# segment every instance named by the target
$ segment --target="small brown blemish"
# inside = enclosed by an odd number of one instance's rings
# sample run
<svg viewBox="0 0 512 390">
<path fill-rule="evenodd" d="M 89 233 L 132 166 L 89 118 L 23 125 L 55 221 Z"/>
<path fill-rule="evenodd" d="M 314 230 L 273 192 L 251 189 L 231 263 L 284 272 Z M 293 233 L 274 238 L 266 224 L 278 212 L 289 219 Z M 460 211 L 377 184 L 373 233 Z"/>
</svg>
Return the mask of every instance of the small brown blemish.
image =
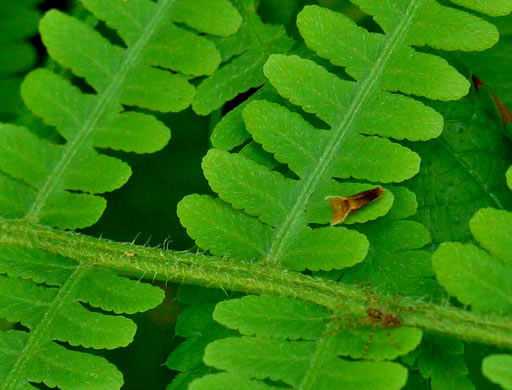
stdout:
<svg viewBox="0 0 512 390">
<path fill-rule="evenodd" d="M 385 327 L 389 327 L 393 328 L 403 326 L 399 318 L 391 314 L 387 314 L 383 313 L 380 309 L 376 308 L 370 308 L 367 310 L 367 314 L 371 322 L 380 324 Z"/>
<path fill-rule="evenodd" d="M 345 197 L 335 196 L 327 197 L 326 199 L 330 204 L 333 212 L 331 222 L 331 226 L 341 223 L 346 219 L 349 214 L 362 208 L 371 202 L 381 197 L 384 191 L 382 187 L 378 187 L 373 189 L 355 194 L 346 198 Z"/>
<path fill-rule="evenodd" d="M 127 257 L 134 257 L 135 255 L 136 254 L 126 251 L 125 250 L 124 255 Z"/>
</svg>

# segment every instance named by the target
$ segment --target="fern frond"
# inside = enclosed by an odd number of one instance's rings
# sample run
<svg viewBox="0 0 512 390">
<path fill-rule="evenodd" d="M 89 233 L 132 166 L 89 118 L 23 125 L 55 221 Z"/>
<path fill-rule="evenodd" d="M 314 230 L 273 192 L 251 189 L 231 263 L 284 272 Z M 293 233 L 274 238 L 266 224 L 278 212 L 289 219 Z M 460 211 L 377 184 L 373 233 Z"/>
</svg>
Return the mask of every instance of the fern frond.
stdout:
<svg viewBox="0 0 512 390">
<path fill-rule="evenodd" d="M 468 368 L 464 359 L 464 343 L 459 340 L 438 335 L 434 336 L 426 334 L 419 349 L 413 352 L 416 356 L 413 358 L 417 360 L 415 365 L 421 374 L 422 377 L 430 381 L 429 388 L 435 390 L 455 388 L 473 390 L 475 387 L 468 375 Z"/>
<path fill-rule="evenodd" d="M 282 263 L 295 270 L 323 270 L 338 269 L 360 263 L 367 254 L 368 243 L 362 234 L 342 228 L 311 229 L 307 224 L 328 222 L 311 218 L 311 206 L 335 194 L 332 179 L 358 179 L 384 183 L 398 182 L 411 178 L 419 170 L 419 155 L 387 138 L 417 140 L 427 140 L 440 135 L 443 119 L 437 112 L 415 99 L 390 92 L 396 91 L 442 100 L 458 99 L 468 92 L 469 82 L 444 60 L 434 55 L 416 52 L 408 45 L 425 45 L 448 50 L 481 50 L 497 42 L 497 29 L 487 22 L 468 13 L 428 1 L 385 3 L 370 1 L 355 1 L 363 10 L 373 15 L 387 34 L 369 33 L 341 14 L 315 6 L 308 6 L 299 14 L 297 24 L 306 44 L 319 55 L 340 66 L 357 81 L 342 80 L 317 63 L 296 56 L 271 55 L 264 67 L 264 73 L 281 96 L 332 126 L 330 131 L 316 129 L 302 116 L 278 104 L 265 101 L 252 101 L 243 110 L 244 122 L 253 139 L 280 162 L 286 164 L 299 179 L 289 179 L 256 164 L 239 155 L 210 150 L 203 163 L 203 170 L 211 186 L 225 203 L 210 198 L 187 197 L 178 205 L 178 213 L 184 226 L 201 247 L 219 255 L 230 254 L 271 263 Z M 217 228 L 224 219 L 231 221 L 231 228 L 223 232 Z M 449 33 L 457 25 L 464 33 L 464 37 Z M 251 241 L 249 232 L 254 229 L 257 233 Z M 426 30 L 434 27 L 435 31 L 427 34 Z M 237 236 L 237 230 L 245 233 Z"/>
<path fill-rule="evenodd" d="M 35 48 L 28 42 L 28 38 L 30 38 L 37 33 L 37 24 L 40 17 L 40 12 L 36 7 L 42 0 L 24 0 L 26 1 L 5 2 L 0 5 L 0 120 L 12 119 L 12 117 L 18 113 L 22 106 L 22 102 L 19 93 L 19 89 L 22 79 L 23 73 L 27 71 L 34 66 L 37 58 L 37 54 Z"/>
<path fill-rule="evenodd" d="M 465 305 L 471 306 L 473 310 L 492 312 L 497 312 L 503 315 L 512 316 L 512 245 L 510 239 L 512 235 L 512 212 L 490 208 L 482 208 L 474 215 L 470 222 L 470 229 L 473 236 L 481 248 L 472 244 L 450 243 L 443 243 L 435 253 L 432 260 L 434 269 L 440 283 L 450 295 L 455 297 Z M 483 360 L 483 373 L 492 381 L 501 385 L 506 389 L 511 388 L 510 376 L 507 371 L 511 363 L 512 355 L 491 355 Z M 510 328 L 510 320 L 505 324 Z"/>
<path fill-rule="evenodd" d="M 440 283 L 450 294 L 466 305 L 471 305 L 474 309 L 484 311 L 493 311 L 505 313 L 512 313 L 512 272 L 510 250 L 510 235 L 512 231 L 512 212 L 487 208 L 478 211 L 470 222 L 470 228 L 474 237 L 484 249 L 479 248 L 473 244 L 443 243 L 436 252 L 432 260 L 435 272 Z"/>
<path fill-rule="evenodd" d="M 195 112 L 201 115 L 206 115 L 219 108 L 226 102 L 232 99 L 238 94 L 260 86 L 266 81 L 261 68 L 271 53 L 287 53 L 293 45 L 293 40 L 288 37 L 283 26 L 264 24 L 256 12 L 256 6 L 254 0 L 234 0 L 233 2 L 244 19 L 242 25 L 236 34 L 226 38 L 215 38 L 214 41 L 221 52 L 223 62 L 229 61 L 224 65 L 213 75 L 203 81 L 198 87 L 192 106 Z"/>
<path fill-rule="evenodd" d="M 473 92 L 459 102 L 442 104 L 437 107 L 445 118 L 445 127 L 443 133 L 439 138 L 423 143 L 414 144 L 410 147 L 422 157 L 422 165 L 419 174 L 406 183 L 417 195 L 419 205 L 418 212 L 413 218 L 426 226 L 432 234 L 434 243 L 440 243 L 446 241 L 466 241 L 470 239 L 469 220 L 480 207 L 512 208 L 512 194 L 506 185 L 503 173 L 512 162 L 509 151 L 510 145 L 503 132 L 501 120 L 495 109 L 495 104 L 487 87 L 480 87 L 478 93 Z"/>
<path fill-rule="evenodd" d="M 126 317 L 110 315 L 87 309 L 85 305 L 116 313 L 135 313 L 153 308 L 163 300 L 164 295 L 161 289 L 118 276 L 112 271 L 75 263 L 65 258 L 38 250 L 6 245 L 1 245 L 0 257 L 0 315 L 13 322 L 19 322 L 29 330 L 13 330 L 0 334 L 0 383 L 4 389 L 26 388 L 31 383 L 43 383 L 50 387 L 58 387 L 64 389 L 86 388 L 91 389 L 118 389 L 123 385 L 122 374 L 103 358 L 82 352 L 70 350 L 57 342 L 63 342 L 75 346 L 99 349 L 105 348 L 110 349 L 126 346 L 132 341 L 136 326 L 134 322 Z"/>
<path fill-rule="evenodd" d="M 85 93 L 63 77 L 42 68 L 29 74 L 22 85 L 22 96 L 28 108 L 48 124 L 54 126 L 65 140 L 65 144 L 56 144 L 37 138 L 26 129 L 7 125 L 1 126 L 2 138 L 2 193 L 18 192 L 17 198 L 23 198 L 22 204 L 13 205 L 11 200 L 5 199 L 1 206 L 4 216 L 19 217 L 62 228 L 81 228 L 95 224 L 105 208 L 105 199 L 96 195 L 122 187 L 131 174 L 130 167 L 119 159 L 96 153 L 94 147 L 147 153 L 159 150 L 167 144 L 170 136 L 169 129 L 152 115 L 122 106 L 133 106 L 161 111 L 181 111 L 191 103 L 195 90 L 186 77 L 213 73 L 220 62 L 220 56 L 213 43 L 206 38 L 172 23 L 175 11 L 177 20 L 208 32 L 224 35 L 235 32 L 241 21 L 237 12 L 227 0 L 210 2 L 201 9 L 191 12 L 189 1 L 162 0 L 157 3 L 147 0 L 113 1 L 83 0 L 83 5 L 115 30 L 127 45 L 126 49 L 113 44 L 90 26 L 72 17 L 55 10 L 49 11 L 42 19 L 40 25 L 42 39 L 52 58 L 61 65 L 85 80 L 95 93 Z M 209 17 L 208 22 L 202 21 L 204 14 L 215 10 L 220 19 Z M 173 73 L 167 70 L 180 71 L 186 75 Z"/>
<path fill-rule="evenodd" d="M 212 315 L 216 303 L 226 298 L 226 294 L 219 290 L 183 285 L 178 291 L 178 298 L 180 302 L 187 305 L 176 324 L 175 335 L 186 339 L 173 350 L 167 361 L 167 366 L 171 369 L 181 373 L 170 383 L 168 390 L 188 389 L 190 382 L 216 371 L 211 367 L 206 366 L 203 361 L 204 351 L 207 345 L 217 339 L 236 335 L 236 332 L 221 325 L 213 320 Z"/>
<path fill-rule="evenodd" d="M 406 370 L 397 363 L 375 361 L 359 362 L 344 360 L 340 356 L 360 356 L 366 353 L 370 360 L 393 359 L 414 349 L 421 339 L 421 331 L 414 328 L 393 329 L 393 339 L 399 342 L 401 350 L 397 351 L 386 331 L 375 329 L 372 337 L 368 329 L 352 329 L 348 332 L 336 332 L 337 328 L 343 327 L 343 321 L 338 321 L 324 308 L 286 297 L 260 296 L 248 296 L 243 298 L 220 302 L 214 310 L 214 319 L 227 327 L 239 330 L 244 336 L 218 339 L 206 347 L 204 360 L 206 364 L 228 372 L 203 377 L 192 382 L 191 388 L 220 388 L 222 383 L 244 383 L 243 388 L 273 388 L 270 379 L 277 386 L 281 381 L 294 388 L 309 388 L 320 389 L 351 388 L 399 389 L 405 384 Z M 373 337 L 372 347 L 365 351 L 368 338 Z M 264 383 L 253 379 L 267 379 Z"/>
</svg>

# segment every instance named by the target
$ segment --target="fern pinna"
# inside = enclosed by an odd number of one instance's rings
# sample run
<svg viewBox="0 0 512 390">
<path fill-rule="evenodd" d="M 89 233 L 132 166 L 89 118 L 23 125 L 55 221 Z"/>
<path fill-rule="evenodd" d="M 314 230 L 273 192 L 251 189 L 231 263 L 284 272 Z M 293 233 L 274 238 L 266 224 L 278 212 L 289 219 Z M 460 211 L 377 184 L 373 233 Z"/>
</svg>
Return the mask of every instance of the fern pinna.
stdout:
<svg viewBox="0 0 512 390">
<path fill-rule="evenodd" d="M 183 110 L 191 104 L 196 89 L 188 79 L 215 73 L 221 61 L 220 52 L 204 33 L 225 36 L 235 33 L 243 20 L 228 0 L 203 1 L 202 7 L 189 0 L 138 0 L 122 1 L 82 0 L 82 5 L 92 13 L 85 22 L 56 10 L 48 11 L 40 22 L 41 38 L 51 57 L 61 68 L 54 72 L 49 67 L 31 72 L 22 83 L 21 93 L 26 106 L 47 124 L 55 127 L 57 132 L 0 123 L 0 215 L 67 229 L 83 228 L 94 224 L 104 212 L 106 201 L 99 194 L 119 188 L 127 181 L 131 173 L 130 167 L 121 160 L 98 152 L 97 147 L 148 154 L 164 148 L 170 137 L 170 130 L 149 111 L 175 112 Z M 160 289 L 117 276 L 113 272 L 39 251 L 3 245 L 0 251 L 0 313 L 10 321 L 19 322 L 29 330 L 12 330 L 0 335 L 0 384 L 5 389 L 32 388 L 30 382 L 66 389 L 86 388 L 119 389 L 123 382 L 121 373 L 103 358 L 67 349 L 56 341 L 89 348 L 116 348 L 131 343 L 136 326 L 130 319 L 90 311 L 82 304 L 117 313 L 132 313 L 149 309 L 162 302 L 163 294 Z M 115 44 L 94 28 L 100 20 L 116 32 L 103 28 L 111 36 L 118 34 L 122 44 Z"/>
<path fill-rule="evenodd" d="M 183 110 L 191 103 L 195 89 L 187 79 L 188 75 L 212 74 L 220 63 L 220 56 L 214 45 L 205 38 L 170 23 L 173 11 L 177 20 L 197 27 L 224 34 L 235 32 L 241 21 L 237 11 L 225 0 L 210 3 L 214 9 L 227 8 L 235 20 L 231 25 L 211 18 L 205 27 L 202 13 L 190 12 L 187 1 L 162 1 L 156 4 L 150 1 L 95 1 L 83 0 L 83 5 L 117 31 L 127 45 L 126 49 L 113 44 L 85 23 L 55 10 L 49 11 L 40 22 L 41 36 L 52 58 L 88 83 L 98 94 L 85 93 L 64 78 L 46 69 L 39 69 L 29 74 L 22 85 L 22 96 L 28 108 L 47 123 L 54 126 L 66 141 L 64 145 L 51 143 L 37 137 L 25 128 L 3 125 L 2 130 L 1 185 L 3 194 L 23 198 L 14 206 L 5 199 L 1 205 L 2 216 L 20 217 L 63 228 L 76 228 L 89 226 L 98 220 L 105 207 L 105 200 L 95 194 L 111 191 L 123 185 L 130 176 L 130 168 L 120 160 L 97 153 L 94 147 L 149 153 L 161 149 L 169 140 L 169 129 L 152 115 L 135 110 L 124 109 L 120 104 L 167 112 Z M 163 69 L 179 70 L 185 74 L 175 74 Z M 190 45 L 197 47 L 197 51 L 187 50 Z"/>
<path fill-rule="evenodd" d="M 307 46 L 337 67 L 342 66 L 353 81 L 341 79 L 316 62 L 293 55 L 271 55 L 264 67 L 264 73 L 279 94 L 302 109 L 302 115 L 270 101 L 253 101 L 242 110 L 245 127 L 254 140 L 290 170 L 273 171 L 239 154 L 212 149 L 203 160 L 203 170 L 212 188 L 220 197 L 193 195 L 186 197 L 178 206 L 179 218 L 198 246 L 215 254 L 272 265 L 279 264 L 296 271 L 338 270 L 361 263 L 369 252 L 373 265 L 365 269 L 393 267 L 411 270 L 408 256 L 395 258 L 395 253 L 379 252 L 386 229 L 391 232 L 386 238 L 397 241 L 396 253 L 409 250 L 421 264 L 416 280 L 425 280 L 424 290 L 410 283 L 413 294 L 430 296 L 429 286 L 434 286 L 428 253 L 420 249 L 430 241 L 427 231 L 415 222 L 399 220 L 410 216 L 402 202 L 394 206 L 399 218 L 378 220 L 391 206 L 395 187 L 386 184 L 385 198 L 375 202 L 357 217 L 355 213 L 346 223 L 374 221 L 351 229 L 343 227 L 316 227 L 328 223 L 330 216 L 326 197 L 336 195 L 347 196 L 376 185 L 345 181 L 352 179 L 384 184 L 404 181 L 418 173 L 420 160 L 416 153 L 391 140 L 425 141 L 439 136 L 443 126 L 442 117 L 430 107 L 404 94 L 409 94 L 437 100 L 456 100 L 467 94 L 470 83 L 441 57 L 414 50 L 412 45 L 450 51 L 484 50 L 497 43 L 498 33 L 493 25 L 471 13 L 430 0 L 396 1 L 354 0 L 354 4 L 373 17 L 385 33 L 370 33 L 343 15 L 315 6 L 308 6 L 298 15 L 297 26 Z M 421 332 L 413 328 L 381 329 L 377 338 L 372 334 L 381 327 L 363 312 L 359 320 L 362 328 L 351 332 L 350 319 L 342 317 L 343 307 L 333 314 L 294 300 L 261 296 L 223 302 L 216 306 L 213 317 L 223 325 L 238 330 L 245 336 L 217 340 L 206 347 L 204 361 L 209 366 L 226 371 L 194 380 L 189 387 L 194 389 L 229 388 L 274 388 L 283 384 L 299 389 L 362 388 L 398 389 L 406 384 L 407 371 L 396 362 L 357 362 L 342 360 L 339 356 L 364 357 L 371 360 L 393 359 L 414 349 L 419 343 Z M 490 15 L 509 12 L 511 5 L 464 1 L 453 2 Z M 370 337 L 385 344 L 373 355 L 365 342 Z M 313 127 L 307 114 L 314 114 L 329 130 Z M 399 282 L 381 283 L 383 291 L 396 290 Z M 412 228 L 410 241 L 402 242 Z M 269 321 L 262 323 L 260 314 Z"/>
<path fill-rule="evenodd" d="M 433 266 L 437 277 L 440 283 L 448 292 L 452 296 L 456 297 L 459 301 L 477 311 L 496 312 L 507 315 L 512 315 L 512 287 L 510 283 L 512 279 L 512 244 L 510 240 L 512 233 L 512 212 L 490 208 L 483 208 L 474 215 L 470 222 L 470 231 L 480 247 L 473 244 L 449 243 L 443 243 L 435 253 L 433 257 Z M 512 387 L 512 354 L 492 354 L 485 358 L 482 365 L 483 374 L 493 382 L 499 384 L 506 389 Z M 508 168 L 507 175 L 508 186 L 512 189 L 512 168 Z M 502 325 L 510 329 L 511 325 L 509 321 Z"/>
</svg>

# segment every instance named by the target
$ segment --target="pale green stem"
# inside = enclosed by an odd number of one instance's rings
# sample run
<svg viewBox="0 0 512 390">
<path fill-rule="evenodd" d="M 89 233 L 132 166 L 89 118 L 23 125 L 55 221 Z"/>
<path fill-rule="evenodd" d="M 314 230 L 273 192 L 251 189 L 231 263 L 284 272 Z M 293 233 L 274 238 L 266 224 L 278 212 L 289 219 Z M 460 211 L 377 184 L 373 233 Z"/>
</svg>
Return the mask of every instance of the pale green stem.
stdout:
<svg viewBox="0 0 512 390">
<path fill-rule="evenodd" d="M 377 294 L 370 302 L 361 288 L 305 275 L 268 264 L 246 262 L 183 252 L 167 251 L 124 243 L 118 243 L 32 224 L 25 221 L 0 219 L 0 244 L 8 244 L 40 249 L 69 258 L 85 266 L 95 265 L 114 270 L 124 275 L 145 279 L 196 285 L 255 294 L 267 294 L 294 297 L 323 306 L 331 310 L 337 315 L 360 316 L 370 307 L 375 307 L 374 301 L 387 308 L 401 320 L 404 325 L 420 327 L 425 331 L 441 333 L 462 339 L 512 348 L 512 318 L 498 314 L 473 312 L 450 306 L 426 303 L 424 301 L 406 297 L 393 297 Z"/>
</svg>

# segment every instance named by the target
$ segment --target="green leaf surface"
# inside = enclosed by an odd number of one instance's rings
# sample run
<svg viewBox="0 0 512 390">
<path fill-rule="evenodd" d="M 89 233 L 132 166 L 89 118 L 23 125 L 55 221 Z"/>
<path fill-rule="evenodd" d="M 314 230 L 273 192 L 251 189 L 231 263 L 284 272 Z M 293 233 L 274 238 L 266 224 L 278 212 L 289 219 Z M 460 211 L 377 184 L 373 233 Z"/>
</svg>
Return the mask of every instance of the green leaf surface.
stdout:
<svg viewBox="0 0 512 390">
<path fill-rule="evenodd" d="M 500 385 L 507 390 L 512 389 L 512 355 L 501 354 L 499 355 L 491 355 L 487 357 L 483 360 L 482 367 L 483 372 L 485 376 L 491 380 L 491 381 Z"/>
<path fill-rule="evenodd" d="M 266 337 L 287 338 L 293 340 L 297 339 L 314 340 L 319 338 L 332 315 L 324 308 L 286 297 L 264 296 L 249 296 L 239 299 L 228 300 L 221 302 L 216 306 L 213 316 L 216 321 L 230 328 L 239 330 L 244 335 L 254 335 Z"/>
<path fill-rule="evenodd" d="M 384 32 L 388 33 L 405 18 L 412 18 L 406 41 L 409 45 L 420 46 L 427 45 L 434 48 L 449 51 L 457 50 L 466 51 L 478 51 L 490 48 L 498 41 L 498 31 L 492 24 L 475 15 L 468 12 L 441 5 L 435 0 L 424 1 L 415 8 L 413 13 L 408 15 L 410 2 L 406 0 L 398 0 L 392 3 L 383 3 L 377 0 L 354 0 L 353 3 L 359 6 L 361 10 L 373 16 L 376 22 L 383 28 Z"/>
<path fill-rule="evenodd" d="M 111 270 L 88 268 L 61 257 L 39 250 L 2 244 L 0 263 L 0 315 L 13 322 L 20 322 L 29 331 L 12 331 L 0 334 L 0 383 L 7 388 L 20 388 L 29 382 L 44 383 L 51 387 L 58 386 L 63 389 L 86 388 L 99 388 L 118 389 L 123 383 L 121 373 L 103 358 L 66 349 L 65 345 L 54 343 L 58 341 L 75 346 L 110 349 L 128 345 L 132 341 L 136 328 L 135 322 L 128 318 L 90 310 L 84 306 L 82 302 L 101 309 L 118 313 L 131 313 L 150 309 L 160 304 L 164 297 L 162 289 L 117 276 Z"/>
<path fill-rule="evenodd" d="M 286 178 L 277 172 L 271 172 L 267 169 L 237 154 L 231 154 L 216 150 L 210 150 L 202 162 L 203 171 L 212 189 L 225 201 L 231 203 L 236 209 L 243 209 L 250 215 L 258 216 L 264 222 L 275 225 L 286 215 L 292 205 L 295 194 L 295 182 Z M 265 187 L 265 192 L 260 190 Z"/>
<path fill-rule="evenodd" d="M 227 255 L 243 259 L 258 259 L 263 257 L 268 247 L 271 235 L 270 227 L 266 226 L 256 218 L 248 216 L 242 212 L 231 208 L 228 204 L 209 196 L 189 195 L 179 203 L 177 212 L 181 222 L 186 228 L 189 235 L 194 238 L 200 247 L 210 250 L 213 254 L 222 255 Z"/>
<path fill-rule="evenodd" d="M 265 75 L 282 96 L 288 99 L 294 104 L 299 105 L 307 112 L 313 113 L 332 126 L 345 115 L 350 105 L 350 96 L 357 84 L 350 81 L 343 80 L 311 60 L 303 59 L 297 56 L 272 55 L 264 66 Z M 366 134 L 375 134 L 400 139 L 407 138 L 413 140 L 427 140 L 438 136 L 442 129 L 442 119 L 438 113 L 419 102 L 405 96 L 382 92 L 376 92 L 366 106 L 361 109 L 360 116 L 354 125 L 357 131 Z M 404 118 L 399 114 L 405 111 L 415 112 L 415 116 Z"/>
<path fill-rule="evenodd" d="M 456 389 L 467 390 L 476 389 L 468 376 L 468 369 L 463 359 L 464 345 L 461 341 L 444 337 L 435 338 L 427 335 L 419 350 L 418 363 L 419 371 L 424 378 L 429 379 L 432 390 Z"/>
<path fill-rule="evenodd" d="M 498 210 L 490 208 L 485 208 L 478 211 L 470 221 L 470 226 L 472 234 L 482 247 L 488 251 L 494 256 L 501 260 L 506 266 L 512 266 L 512 213 L 502 210 Z M 496 229 L 497 225 L 501 228 Z"/>
<path fill-rule="evenodd" d="M 466 241 L 470 239 L 469 220 L 480 207 L 490 207 L 507 208 L 512 207 L 512 194 L 505 184 L 504 172 L 512 162 L 509 144 L 503 133 L 501 121 L 496 112 L 493 100 L 485 88 L 480 88 L 477 94 L 473 93 L 459 102 L 444 104 L 438 108 L 445 116 L 446 121 L 443 133 L 439 138 L 420 144 L 410 145 L 422 158 L 421 168 L 419 174 L 407 182 L 407 186 L 416 193 L 419 205 L 417 215 L 413 218 L 425 225 L 431 232 L 434 244 L 446 241 Z"/>
<path fill-rule="evenodd" d="M 236 0 L 234 3 L 243 19 L 241 26 L 237 33 L 229 37 L 214 40 L 221 51 L 223 60 L 232 60 L 225 64 L 213 75 L 204 80 L 198 87 L 192 106 L 195 112 L 201 115 L 206 115 L 219 108 L 226 102 L 234 98 L 237 94 L 245 92 L 252 88 L 258 87 L 265 83 L 262 67 L 269 55 L 273 53 L 281 53 L 289 51 L 294 43 L 287 35 L 282 26 L 264 24 L 257 14 L 254 0 Z"/>
<path fill-rule="evenodd" d="M 422 338 L 422 331 L 416 328 L 399 327 L 401 328 L 383 329 L 345 328 L 337 332 L 335 336 L 335 351 L 342 356 L 348 356 L 354 359 L 381 360 L 393 360 L 414 350 L 419 346 Z M 340 326 L 344 326 L 342 318 Z"/>
<path fill-rule="evenodd" d="M 332 269 L 339 269 L 352 266 L 364 260 L 368 250 L 369 244 L 365 236 L 353 230 L 350 230 L 343 227 L 329 227 L 325 228 L 311 229 L 307 228 L 297 236 L 296 240 L 290 244 L 290 248 L 281 260 L 284 265 L 293 270 L 302 270 L 306 268 L 315 271 L 321 270 L 328 271 Z"/>
<path fill-rule="evenodd" d="M 493 18 L 492 22 L 497 26 L 500 34 L 500 40 L 495 46 L 485 52 L 467 53 L 460 54 L 456 57 L 461 59 L 477 78 L 486 84 L 510 110 L 512 103 L 512 83 L 508 75 L 509 70 L 512 63 L 512 56 L 510 55 L 512 47 L 512 20 L 509 16 L 498 18 Z M 505 2 L 488 2 L 494 6 L 500 7 L 505 5 Z"/>
<path fill-rule="evenodd" d="M 404 187 L 392 187 L 391 190 L 395 197 L 393 206 L 388 214 L 379 220 L 367 223 L 360 227 L 360 231 L 367 237 L 370 243 L 369 253 L 365 261 L 344 272 L 342 280 L 349 283 L 360 283 L 364 281 L 369 283 L 375 288 L 382 289 L 391 294 L 405 294 L 415 296 L 438 296 L 441 290 L 435 281 L 431 263 L 431 254 L 422 248 L 431 242 L 429 232 L 419 223 L 405 219 L 414 214 L 417 206 L 414 194 Z"/>
<path fill-rule="evenodd" d="M 234 34 L 240 27 L 242 23 L 242 18 L 235 7 L 227 0 L 197 0 L 193 2 L 186 0 L 177 0 L 173 10 L 172 17 L 174 21 L 183 23 L 202 32 L 215 35 L 228 36 Z"/>
<path fill-rule="evenodd" d="M 487 14 L 491 16 L 500 16 L 509 14 L 512 10 L 512 1 L 508 0 L 501 1 L 485 0 L 450 0 L 455 4 L 483 13 Z"/>
<path fill-rule="evenodd" d="M 432 261 L 435 272 L 440 283 L 452 296 L 456 296 L 458 300 L 467 305 L 471 305 L 475 309 L 485 311 L 512 312 L 512 286 L 510 282 L 512 278 L 512 268 L 504 266 L 502 262 L 491 256 L 485 251 L 470 244 L 450 243 L 443 243 L 433 256 Z"/>
<path fill-rule="evenodd" d="M 194 390 L 211 389 L 209 390 L 235 389 L 260 390 L 285 389 L 282 387 L 277 387 L 266 384 L 260 381 L 252 380 L 246 377 L 235 374 L 225 373 L 219 373 L 221 374 L 208 375 L 196 380 L 190 385 L 189 389 Z"/>
<path fill-rule="evenodd" d="M 20 388 L 32 388 L 27 382 L 42 383 L 50 387 L 57 387 L 61 389 L 119 389 L 123 384 L 123 377 L 116 367 L 101 357 L 69 350 L 54 342 L 49 342 L 41 347 L 37 354 L 28 362 L 25 369 L 27 377 L 19 382 Z M 0 333 L 0 377 L 0 383 L 7 385 L 5 381 L 29 340 L 29 336 L 25 332 L 12 330 Z"/>
<path fill-rule="evenodd" d="M 370 33 L 365 29 L 357 26 L 353 21 L 333 11 L 316 6 L 306 7 L 298 19 L 298 27 L 307 45 L 321 56 L 330 60 L 335 66 L 345 66 L 348 74 L 358 80 L 374 65 L 384 38 L 382 34 Z M 430 99 L 451 100 L 460 98 L 468 92 L 469 82 L 443 59 L 433 55 L 415 52 L 411 47 L 405 47 L 397 52 L 382 77 L 382 87 L 390 91 L 398 91 L 408 94 L 424 96 Z M 344 36 L 343 40 L 338 38 Z M 450 84 L 450 88 L 445 87 Z"/>
<path fill-rule="evenodd" d="M 329 270 L 352 266 L 362 261 L 368 251 L 366 241 L 349 230 L 323 228 L 310 230 L 306 225 L 312 202 L 318 205 L 331 191 L 329 185 L 333 178 L 346 179 L 351 178 L 382 183 L 401 182 L 414 176 L 420 169 L 420 157 L 408 148 L 383 137 L 416 140 L 427 140 L 440 134 L 442 126 L 441 116 L 424 104 L 409 97 L 391 93 L 399 91 L 442 100 L 456 99 L 466 94 L 470 83 L 443 59 L 430 54 L 415 52 L 409 45 L 424 45 L 451 50 L 477 50 L 496 43 L 495 27 L 476 16 L 428 0 L 428 5 L 399 1 L 396 8 L 368 0 L 357 3 L 381 24 L 386 34 L 372 34 L 358 27 L 344 15 L 313 6 L 305 7 L 298 16 L 299 29 L 307 44 L 318 54 L 331 60 L 334 65 L 346 67 L 345 72 L 355 78 L 355 82 L 342 79 L 316 62 L 293 55 L 271 54 L 264 66 L 264 74 L 282 97 L 331 126 L 330 130 L 317 129 L 302 115 L 274 102 L 253 100 L 243 108 L 242 114 L 247 132 L 269 153 L 300 177 L 295 183 L 269 171 L 273 164 L 259 167 L 242 158 L 213 151 L 205 159 L 203 168 L 213 190 L 219 193 L 221 199 L 272 226 L 264 245 L 266 249 L 257 256 L 265 262 L 279 262 L 294 270 Z M 426 291 L 432 275 L 428 265 L 428 254 L 418 250 L 431 241 L 428 234 L 412 222 L 414 233 L 410 241 L 388 253 L 387 258 L 401 265 L 410 251 L 415 254 L 415 265 L 422 264 L 417 278 L 426 282 L 419 290 Z M 472 35 L 473 42 L 448 42 L 447 31 L 460 23 L 456 16 L 482 29 L 483 36 Z M 225 247 L 232 233 L 216 233 L 216 237 L 204 241 L 210 228 L 195 224 L 195 236 L 204 239 L 196 242 L 205 249 Z M 228 149 L 246 139 L 245 133 L 227 131 L 219 136 L 221 147 Z M 436 31 L 437 42 L 430 38 L 420 43 L 417 36 L 427 22 L 446 23 Z M 377 244 L 379 236 L 399 242 L 407 231 L 407 224 L 396 223 L 389 236 L 373 231 Z M 239 47 L 233 42 L 220 48 L 228 58 L 238 52 Z M 242 129 L 238 113 L 230 118 L 230 126 Z M 199 202 L 194 206 L 201 215 L 209 214 Z M 268 190 L 263 193 L 259 188 L 265 180 Z M 190 231 L 191 221 L 182 220 Z M 438 21 L 436 12 L 447 19 Z M 344 36 L 343 40 L 331 39 L 332 36 Z M 253 257 L 254 249 L 247 248 Z M 399 27 L 389 28 L 393 22 Z M 236 250 L 241 251 L 239 241 Z"/>
<path fill-rule="evenodd" d="M 211 74 L 216 70 L 220 63 L 220 54 L 213 43 L 192 31 L 186 30 L 177 26 L 172 23 L 168 23 L 160 29 L 146 48 L 144 61 L 149 64 L 196 76 L 200 75 Z M 112 4 L 96 0 L 85 0 L 81 2 L 100 20 L 105 20 L 109 26 L 117 30 L 125 42 L 129 44 L 134 43 L 143 31 L 144 26 L 148 23 L 156 5 L 146 1 L 117 2 Z M 220 22 L 219 18 L 225 16 L 224 20 L 226 31 L 229 31 L 231 22 L 231 33 L 235 33 L 237 21 L 240 17 L 229 3 L 220 1 L 210 3 L 211 7 L 207 4 L 203 4 L 203 12 L 210 12 L 209 21 L 213 24 Z M 185 2 L 181 1 L 176 4 L 173 13 L 179 18 L 186 6 Z M 200 25 L 196 25 L 199 31 L 207 32 L 208 28 L 202 30 Z M 228 14 L 222 16 L 222 11 L 228 10 Z M 230 16 L 229 11 L 234 11 Z M 191 46 L 195 50 L 190 50 Z"/>
<path fill-rule="evenodd" d="M 216 341 L 207 347 L 205 355 L 205 362 L 210 365 L 246 376 L 262 379 L 268 378 L 274 381 L 280 380 L 295 387 L 301 382 L 302 377 L 306 371 L 314 346 L 313 342 L 293 342 L 276 340 L 264 338 L 260 339 L 243 337 L 241 338 L 228 338 Z M 394 363 L 382 362 L 350 362 L 335 358 L 331 358 L 321 369 L 313 385 L 315 389 L 330 389 L 334 388 L 353 389 L 369 388 L 382 389 L 398 389 L 405 384 L 406 370 L 402 367 Z"/>
</svg>

